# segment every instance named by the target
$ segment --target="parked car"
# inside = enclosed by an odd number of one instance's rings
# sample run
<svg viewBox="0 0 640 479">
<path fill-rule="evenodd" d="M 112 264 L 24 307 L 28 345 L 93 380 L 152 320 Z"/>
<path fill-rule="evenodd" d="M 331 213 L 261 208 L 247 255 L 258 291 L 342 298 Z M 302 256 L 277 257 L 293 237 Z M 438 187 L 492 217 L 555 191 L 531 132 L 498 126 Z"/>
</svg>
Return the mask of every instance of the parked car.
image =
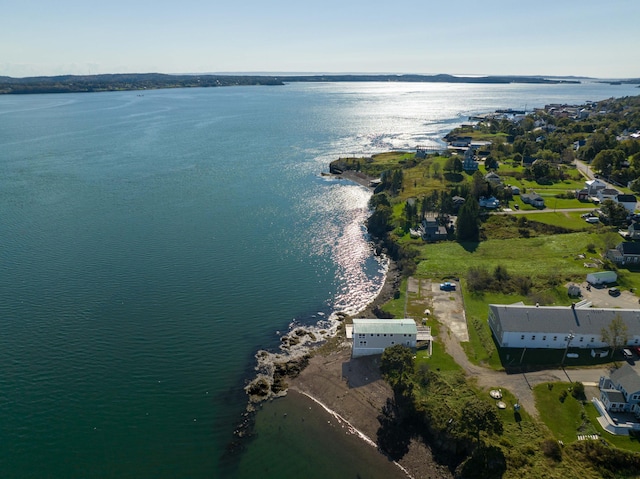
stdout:
<svg viewBox="0 0 640 479">
<path fill-rule="evenodd" d="M 622 350 L 622 353 L 625 358 L 625 359 L 629 359 L 633 358 L 633 356 L 632 352 L 628 349 L 626 349 L 626 348 Z"/>
<path fill-rule="evenodd" d="M 600 221 L 599 218 L 594 216 L 592 216 L 585 218 L 585 220 L 588 223 L 594 224 L 599 222 Z"/>
<path fill-rule="evenodd" d="M 640 355 L 640 346 L 636 346 L 632 347 L 632 349 L 639 357 Z"/>
<path fill-rule="evenodd" d="M 445 291 L 455 291 L 456 287 L 457 286 L 453 283 L 449 282 L 445 282 L 440 284 L 440 290 Z"/>
<path fill-rule="evenodd" d="M 614 288 L 610 288 L 608 291 L 608 294 L 613 297 L 616 297 L 620 295 L 621 293 L 619 289 L 615 287 Z"/>
</svg>

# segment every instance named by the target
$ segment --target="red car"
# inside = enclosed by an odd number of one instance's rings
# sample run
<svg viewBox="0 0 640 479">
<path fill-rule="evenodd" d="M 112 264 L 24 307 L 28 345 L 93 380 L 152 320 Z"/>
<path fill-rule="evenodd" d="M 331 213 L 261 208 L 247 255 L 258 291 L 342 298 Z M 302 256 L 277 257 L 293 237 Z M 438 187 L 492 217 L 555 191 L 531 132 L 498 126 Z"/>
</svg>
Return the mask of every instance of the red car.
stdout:
<svg viewBox="0 0 640 479">
<path fill-rule="evenodd" d="M 635 346 L 631 348 L 639 357 L 640 355 L 640 346 Z"/>
</svg>

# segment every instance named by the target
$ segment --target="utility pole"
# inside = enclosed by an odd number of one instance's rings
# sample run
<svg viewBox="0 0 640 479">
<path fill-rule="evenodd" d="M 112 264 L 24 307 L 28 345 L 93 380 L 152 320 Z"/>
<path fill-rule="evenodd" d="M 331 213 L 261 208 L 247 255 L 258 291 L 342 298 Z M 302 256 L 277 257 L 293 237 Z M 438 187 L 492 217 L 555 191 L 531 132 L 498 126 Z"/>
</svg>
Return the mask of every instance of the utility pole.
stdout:
<svg viewBox="0 0 640 479">
<path fill-rule="evenodd" d="M 570 333 L 564 338 L 567 342 L 565 349 L 565 350 L 561 363 L 561 368 L 565 367 L 564 366 L 564 363 L 568 350 L 570 343 L 575 337 L 574 333 L 571 330 Z"/>
</svg>

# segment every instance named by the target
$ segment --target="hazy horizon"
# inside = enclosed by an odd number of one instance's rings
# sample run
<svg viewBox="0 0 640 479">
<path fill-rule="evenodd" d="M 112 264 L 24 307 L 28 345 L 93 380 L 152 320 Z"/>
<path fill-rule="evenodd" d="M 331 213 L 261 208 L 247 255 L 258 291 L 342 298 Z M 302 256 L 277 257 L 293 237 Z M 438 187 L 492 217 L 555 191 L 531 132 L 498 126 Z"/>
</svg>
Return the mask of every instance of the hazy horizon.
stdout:
<svg viewBox="0 0 640 479">
<path fill-rule="evenodd" d="M 633 0 L 576 0 L 515 3 L 508 0 L 460 1 L 456 3 L 400 0 L 391 4 L 377 0 L 327 1 L 321 4 L 276 0 L 269 2 L 250 0 L 240 3 L 205 3 L 189 0 L 183 2 L 114 0 L 107 6 L 95 2 L 30 0 L 6 3 L 0 21 L 0 75 L 16 77 L 146 72 L 362 72 L 417 72 L 421 74 L 462 71 L 485 75 L 552 76 L 560 77 L 573 76 L 619 79 L 640 77 L 640 63 L 634 51 L 640 37 L 636 24 L 640 14 L 640 2 Z"/>
</svg>

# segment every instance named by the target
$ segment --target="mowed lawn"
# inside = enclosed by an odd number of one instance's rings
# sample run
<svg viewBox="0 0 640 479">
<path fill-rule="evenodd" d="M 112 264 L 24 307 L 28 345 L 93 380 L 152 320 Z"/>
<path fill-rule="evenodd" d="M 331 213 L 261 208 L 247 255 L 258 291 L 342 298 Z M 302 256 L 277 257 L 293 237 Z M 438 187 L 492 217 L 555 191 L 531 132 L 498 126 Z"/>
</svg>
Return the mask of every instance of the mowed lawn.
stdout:
<svg viewBox="0 0 640 479">
<path fill-rule="evenodd" d="M 569 234 L 545 236 L 532 238 L 521 238 L 498 240 L 491 240 L 470 244 L 462 244 L 455 242 L 445 242 L 425 245 L 421 249 L 421 256 L 417 271 L 418 275 L 442 277 L 451 276 L 462 276 L 472 267 L 481 266 L 490 270 L 501 264 L 510 272 L 528 276 L 560 275 L 564 278 L 571 278 L 587 274 L 588 270 L 584 266 L 585 260 L 576 258 L 578 254 L 586 254 L 587 258 L 600 256 L 595 253 L 587 253 L 588 245 L 600 248 L 602 240 L 596 234 L 581 232 Z"/>
</svg>

